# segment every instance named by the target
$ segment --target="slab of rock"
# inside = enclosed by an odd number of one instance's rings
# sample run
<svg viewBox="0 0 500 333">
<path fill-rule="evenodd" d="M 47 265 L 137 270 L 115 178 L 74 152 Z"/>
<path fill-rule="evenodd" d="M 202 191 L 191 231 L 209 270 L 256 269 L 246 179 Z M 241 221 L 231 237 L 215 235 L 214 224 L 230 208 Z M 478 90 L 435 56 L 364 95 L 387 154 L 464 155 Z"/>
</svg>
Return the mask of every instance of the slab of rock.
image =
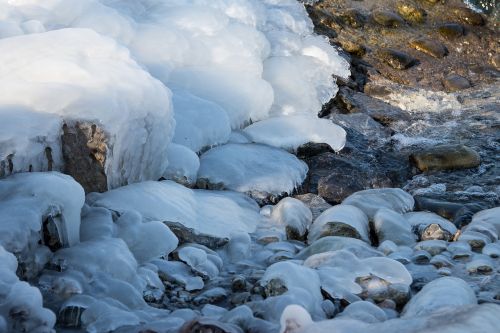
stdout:
<svg viewBox="0 0 500 333">
<path fill-rule="evenodd" d="M 420 152 L 416 152 L 410 155 L 410 162 L 414 164 L 420 171 L 424 172 L 436 170 L 449 170 L 473 168 L 479 166 L 481 160 L 479 154 L 469 147 L 461 145 L 440 145 Z"/>
</svg>

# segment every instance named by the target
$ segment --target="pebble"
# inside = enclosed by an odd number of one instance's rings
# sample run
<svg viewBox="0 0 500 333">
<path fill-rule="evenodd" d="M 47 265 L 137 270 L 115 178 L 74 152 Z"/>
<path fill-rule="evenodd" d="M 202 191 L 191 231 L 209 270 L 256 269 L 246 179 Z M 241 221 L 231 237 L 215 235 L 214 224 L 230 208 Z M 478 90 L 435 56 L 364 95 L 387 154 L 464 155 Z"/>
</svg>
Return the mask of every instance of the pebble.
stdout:
<svg viewBox="0 0 500 333">
<path fill-rule="evenodd" d="M 460 24 L 456 23 L 447 23 L 443 24 L 438 27 L 438 31 L 440 35 L 449 40 L 454 40 L 463 36 L 465 33 L 464 27 Z"/>
<path fill-rule="evenodd" d="M 416 59 L 404 52 L 391 49 L 385 49 L 378 52 L 378 58 L 383 62 L 395 69 L 402 70 L 407 69 L 411 67 L 416 64 Z"/>
<path fill-rule="evenodd" d="M 474 26 L 481 26 L 485 24 L 485 20 L 481 14 L 477 13 L 470 9 L 465 7 L 456 7 L 451 9 L 451 11 L 455 16 L 455 17 L 463 23 L 468 24 Z"/>
<path fill-rule="evenodd" d="M 411 258 L 411 259 L 415 264 L 424 265 L 429 263 L 432 257 L 430 253 L 424 250 L 416 250 Z"/>
<path fill-rule="evenodd" d="M 425 240 L 427 241 L 422 241 L 416 244 L 415 247 L 416 250 L 423 250 L 427 251 L 430 255 L 434 256 L 438 254 L 439 254 L 447 249 L 447 242 L 446 242 L 442 240 Z"/>
<path fill-rule="evenodd" d="M 439 255 L 434 256 L 430 261 L 430 265 L 431 264 L 434 266 L 439 269 L 445 267 L 449 267 L 453 266 L 453 264 L 449 259 L 449 258 L 444 255 L 439 254 Z"/>
<path fill-rule="evenodd" d="M 456 74 L 450 74 L 444 78 L 442 82 L 444 87 L 445 87 L 446 91 L 450 92 L 454 92 L 466 89 L 471 87 L 471 85 L 470 81 L 466 78 L 460 75 Z"/>
<path fill-rule="evenodd" d="M 471 148 L 463 145 L 440 145 L 427 149 L 410 154 L 410 160 L 420 171 L 425 172 L 439 170 L 449 170 L 473 168 L 479 166 L 481 160 L 479 154 Z"/>
<path fill-rule="evenodd" d="M 426 17 L 426 13 L 425 11 L 414 4 L 408 1 L 398 1 L 396 4 L 396 8 L 399 14 L 400 15 L 406 20 L 413 23 L 422 23 L 425 21 Z"/>
<path fill-rule="evenodd" d="M 400 27 L 405 25 L 405 23 L 403 19 L 397 14 L 393 12 L 384 10 L 377 9 L 379 10 L 374 10 L 372 13 L 372 17 L 375 22 L 380 25 L 386 27 L 395 28 Z"/>
<path fill-rule="evenodd" d="M 448 53 L 447 48 L 441 43 L 437 41 L 425 38 L 419 38 L 410 42 L 410 46 L 414 48 L 419 51 L 438 59 L 445 57 Z"/>
<path fill-rule="evenodd" d="M 493 267 L 494 265 L 492 261 L 489 256 L 483 255 L 476 255 L 471 262 L 469 262 L 466 266 L 467 271 L 471 274 L 480 274 L 478 275 L 488 274 L 492 273 L 494 269 Z"/>
<path fill-rule="evenodd" d="M 492 258 L 499 258 L 500 256 L 500 242 L 496 241 L 498 242 L 488 244 L 484 246 L 483 250 L 482 248 L 482 253 L 491 257 Z"/>
</svg>

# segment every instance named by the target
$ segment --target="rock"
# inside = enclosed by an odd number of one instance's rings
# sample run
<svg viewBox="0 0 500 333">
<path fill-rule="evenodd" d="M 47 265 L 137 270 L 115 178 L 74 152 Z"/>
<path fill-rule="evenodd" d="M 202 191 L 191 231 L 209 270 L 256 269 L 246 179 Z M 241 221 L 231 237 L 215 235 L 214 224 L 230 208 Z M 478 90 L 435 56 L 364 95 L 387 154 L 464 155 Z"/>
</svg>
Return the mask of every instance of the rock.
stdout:
<svg viewBox="0 0 500 333">
<path fill-rule="evenodd" d="M 336 158 L 339 163 L 336 163 L 335 167 L 327 177 L 320 178 L 318 182 L 318 194 L 330 203 L 339 203 L 352 194 L 370 187 L 369 183 L 365 181 L 368 177 L 368 174 L 354 163 L 344 160 L 340 158 Z"/>
<path fill-rule="evenodd" d="M 422 23 L 424 22 L 426 17 L 426 13 L 425 11 L 414 4 L 408 1 L 398 1 L 396 4 L 396 8 L 399 14 L 406 20 L 412 23 Z"/>
<path fill-rule="evenodd" d="M 281 200 L 277 205 L 273 207 L 270 217 L 272 221 L 278 225 L 285 227 L 287 239 L 292 240 L 304 240 L 307 232 L 312 222 L 312 211 L 303 203 L 297 199 L 288 197 Z"/>
<path fill-rule="evenodd" d="M 491 257 L 492 258 L 499 258 L 500 256 L 500 242 L 496 241 L 498 242 L 488 244 L 482 249 L 482 253 Z"/>
<path fill-rule="evenodd" d="M 180 330 L 180 332 L 196 332 L 224 333 L 243 333 L 242 329 L 236 325 L 221 322 L 212 318 L 202 317 L 185 323 Z"/>
<path fill-rule="evenodd" d="M 193 299 L 194 304 L 200 305 L 205 304 L 212 304 L 217 303 L 226 299 L 227 295 L 227 291 L 224 289 L 220 287 L 214 287 L 216 288 L 209 289 L 197 296 Z"/>
<path fill-rule="evenodd" d="M 477 251 L 478 252 L 482 250 L 485 246 L 486 245 L 490 243 L 491 241 L 489 237 L 479 232 L 473 231 L 469 231 L 465 230 L 467 231 L 462 232 L 459 237 L 458 240 L 467 242 L 471 247 L 473 251 Z"/>
<path fill-rule="evenodd" d="M 328 237 L 323 237 L 317 240 L 299 252 L 296 257 L 298 259 L 304 260 L 314 255 L 330 251 L 338 251 L 343 249 L 347 249 L 359 258 L 366 258 L 378 256 L 382 256 L 382 253 L 374 249 L 366 243 L 358 239 L 345 237 L 333 236 L 326 236 Z"/>
<path fill-rule="evenodd" d="M 330 236 L 339 236 L 360 239 L 370 244 L 369 235 L 369 226 L 368 217 L 358 208 L 354 206 L 341 204 L 330 208 L 321 214 L 313 223 L 309 231 L 308 238 L 308 242 L 311 243 L 323 237 Z"/>
<path fill-rule="evenodd" d="M 308 194 L 297 195 L 293 197 L 301 201 L 307 206 L 308 206 L 312 213 L 313 220 L 314 220 L 322 213 L 326 210 L 332 207 L 332 205 L 331 205 L 324 200 L 321 196 L 311 193 L 306 193 Z"/>
<path fill-rule="evenodd" d="M 458 38 L 463 36 L 465 33 L 464 27 L 460 24 L 456 23 L 447 23 L 440 25 L 438 28 L 438 32 L 445 38 L 449 40 L 454 40 Z"/>
<path fill-rule="evenodd" d="M 427 241 L 422 241 L 416 244 L 415 247 L 416 250 L 423 250 L 427 251 L 430 255 L 434 256 L 438 254 L 439 254 L 447 249 L 447 242 L 446 242 L 442 240 L 425 240 Z"/>
<path fill-rule="evenodd" d="M 466 267 L 467 271 L 471 274 L 477 274 L 479 275 L 490 274 L 494 271 L 495 267 L 494 263 L 489 256 L 478 254 L 479 255 L 475 255 L 469 263 L 467 263 Z"/>
<path fill-rule="evenodd" d="M 393 12 L 385 10 L 377 9 L 372 12 L 371 16 L 373 20 L 373 21 L 382 26 L 386 27 L 395 28 L 404 26 L 405 24 L 404 20 L 398 15 Z"/>
<path fill-rule="evenodd" d="M 328 144 L 324 143 L 316 143 L 311 142 L 298 146 L 296 154 L 300 159 L 304 159 L 319 155 L 320 154 L 327 152 L 333 152 L 333 150 Z"/>
<path fill-rule="evenodd" d="M 80 328 L 82 324 L 81 317 L 86 308 L 74 305 L 70 305 L 60 308 L 57 319 L 57 324 L 65 328 Z"/>
<path fill-rule="evenodd" d="M 362 321 L 368 323 L 374 323 L 386 321 L 387 317 L 383 310 L 376 305 L 370 302 L 366 301 L 360 301 L 351 304 L 345 308 L 343 312 L 338 315 L 338 318 L 352 319 Z"/>
<path fill-rule="evenodd" d="M 404 216 L 412 226 L 415 233 L 416 233 L 420 240 L 430 240 L 434 239 L 450 241 L 452 240 L 457 232 L 457 227 L 449 221 L 433 213 L 427 212 L 412 212 L 404 215 Z"/>
<path fill-rule="evenodd" d="M 371 299 L 377 302 L 381 302 L 387 299 L 394 301 L 398 306 L 402 306 L 407 303 L 410 297 L 409 290 L 409 286 L 404 284 L 397 284 L 399 283 L 392 284 L 386 280 L 376 276 L 373 275 L 365 277 L 357 278 L 356 281 L 362 288 L 363 290 L 360 296 L 364 299 Z"/>
<path fill-rule="evenodd" d="M 410 46 L 417 50 L 429 55 L 435 58 L 442 58 L 446 56 L 448 52 L 447 48 L 441 43 L 437 41 L 432 40 L 425 38 L 419 38 L 410 42 Z"/>
<path fill-rule="evenodd" d="M 439 145 L 441 146 L 436 146 L 429 149 L 414 153 L 410 155 L 410 162 L 414 164 L 420 171 L 424 172 L 438 170 L 445 170 L 464 169 L 478 167 L 481 161 L 479 154 L 469 147 L 461 145 Z"/>
<path fill-rule="evenodd" d="M 75 124 L 63 124 L 63 133 L 61 137 L 62 149 L 64 164 L 64 173 L 71 175 L 77 182 L 81 184 L 86 193 L 93 192 L 104 192 L 108 190 L 108 186 L 107 177 L 105 171 L 107 151 L 107 137 L 105 131 L 95 124 L 86 122 L 76 122 Z"/>
<path fill-rule="evenodd" d="M 347 52 L 356 56 L 361 57 L 365 54 L 366 54 L 366 47 L 359 41 L 357 41 L 351 38 L 347 38 L 343 36 L 337 39 L 338 43 L 339 43 L 343 50 L 347 51 Z"/>
<path fill-rule="evenodd" d="M 411 258 L 411 261 L 418 265 L 425 265 L 429 263 L 432 257 L 430 253 L 424 250 L 417 250 L 419 251 L 415 251 Z"/>
<path fill-rule="evenodd" d="M 496 54 L 494 55 L 493 55 L 490 61 L 493 66 L 498 70 L 500 70 L 500 54 Z"/>
<path fill-rule="evenodd" d="M 364 26 L 366 19 L 366 17 L 357 9 L 351 8 L 343 11 L 339 16 L 342 20 L 344 23 L 353 28 L 360 28 Z"/>
<path fill-rule="evenodd" d="M 411 224 L 400 214 L 397 213 L 390 209 L 384 208 L 380 208 L 376 213 L 373 220 L 373 226 L 379 242 L 381 243 L 389 240 L 393 242 L 397 245 L 413 246 L 415 243 L 415 236 L 412 230 Z"/>
<path fill-rule="evenodd" d="M 423 211 L 427 211 L 435 213 L 440 216 L 453 222 L 456 226 L 460 228 L 470 223 L 471 220 L 474 213 L 475 213 L 482 208 L 474 204 L 464 204 L 452 202 L 444 201 L 426 197 L 420 196 L 415 196 L 416 210 Z"/>
<path fill-rule="evenodd" d="M 180 245 L 187 243 L 196 243 L 207 247 L 211 249 L 216 249 L 224 246 L 229 242 L 229 238 L 222 238 L 211 235 L 205 234 L 197 231 L 191 228 L 189 228 L 178 222 L 165 221 L 164 224 L 168 226 L 178 239 Z"/>
<path fill-rule="evenodd" d="M 434 266 L 439 269 L 445 267 L 452 267 L 453 265 L 449 258 L 443 255 L 439 254 L 437 255 L 436 255 L 430 260 L 430 264 Z"/>
<path fill-rule="evenodd" d="M 453 92 L 458 91 L 472 87 L 470 81 L 466 78 L 457 74 L 450 74 L 444 78 L 442 82 L 445 88 L 448 92 Z"/>
<path fill-rule="evenodd" d="M 385 49 L 378 52 L 377 56 L 379 60 L 385 63 L 391 67 L 395 69 L 402 70 L 409 68 L 416 64 L 416 59 L 404 52 L 391 49 Z"/>
<path fill-rule="evenodd" d="M 486 23 L 482 15 L 478 13 L 477 13 L 470 9 L 465 7 L 456 7 L 451 9 L 451 11 L 455 16 L 457 19 L 463 23 L 468 24 L 474 26 L 481 26 L 485 24 Z"/>
</svg>

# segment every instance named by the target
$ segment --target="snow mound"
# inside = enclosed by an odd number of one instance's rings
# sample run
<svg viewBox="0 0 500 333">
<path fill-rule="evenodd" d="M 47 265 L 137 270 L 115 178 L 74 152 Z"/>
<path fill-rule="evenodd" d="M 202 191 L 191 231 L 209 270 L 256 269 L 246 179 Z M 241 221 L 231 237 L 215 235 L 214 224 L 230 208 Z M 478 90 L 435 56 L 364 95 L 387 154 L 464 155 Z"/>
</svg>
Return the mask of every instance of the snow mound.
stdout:
<svg viewBox="0 0 500 333">
<path fill-rule="evenodd" d="M 346 142 L 346 133 L 344 129 L 327 119 L 323 119 L 307 116 L 297 115 L 299 116 L 284 116 L 271 118 L 257 122 L 247 127 L 244 131 L 254 142 L 261 143 L 295 152 L 299 146 L 308 142 L 321 143 L 327 143 L 334 151 L 338 151 L 342 150 Z"/>
<path fill-rule="evenodd" d="M 307 174 L 308 168 L 306 164 L 298 159 L 293 155 L 283 150 L 259 144 L 228 144 L 210 150 L 200 157 L 200 169 L 198 175 L 198 184 L 201 179 L 214 186 L 245 193 L 263 193 L 273 195 L 279 195 L 283 193 L 289 193 L 302 184 Z"/>
<path fill-rule="evenodd" d="M 239 231 L 246 232 L 253 232 L 260 219 L 259 208 L 255 202 L 244 195 L 233 192 L 220 192 L 200 190 L 192 190 L 170 181 L 154 182 L 150 181 L 130 185 L 109 191 L 101 194 L 93 193 L 87 196 L 87 202 L 94 207 L 104 207 L 117 212 L 136 211 L 147 221 L 163 221 L 178 222 L 199 232 L 223 238 Z"/>
</svg>

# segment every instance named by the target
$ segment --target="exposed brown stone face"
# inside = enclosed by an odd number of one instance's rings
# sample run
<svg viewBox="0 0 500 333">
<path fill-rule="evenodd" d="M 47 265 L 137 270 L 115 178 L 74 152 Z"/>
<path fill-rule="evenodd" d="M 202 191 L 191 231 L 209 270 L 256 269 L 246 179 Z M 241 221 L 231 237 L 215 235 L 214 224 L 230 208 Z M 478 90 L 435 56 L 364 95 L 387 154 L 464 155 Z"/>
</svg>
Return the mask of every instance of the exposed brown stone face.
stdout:
<svg viewBox="0 0 500 333">
<path fill-rule="evenodd" d="M 103 192 L 108 189 L 107 182 L 107 177 L 105 173 L 105 168 L 107 149 L 107 140 L 106 133 L 97 125 L 86 122 L 76 122 L 72 124 L 66 123 L 63 127 L 63 134 L 61 137 L 63 158 L 64 162 L 64 172 L 70 175 L 84 187 L 86 193 L 93 192 Z"/>
</svg>

